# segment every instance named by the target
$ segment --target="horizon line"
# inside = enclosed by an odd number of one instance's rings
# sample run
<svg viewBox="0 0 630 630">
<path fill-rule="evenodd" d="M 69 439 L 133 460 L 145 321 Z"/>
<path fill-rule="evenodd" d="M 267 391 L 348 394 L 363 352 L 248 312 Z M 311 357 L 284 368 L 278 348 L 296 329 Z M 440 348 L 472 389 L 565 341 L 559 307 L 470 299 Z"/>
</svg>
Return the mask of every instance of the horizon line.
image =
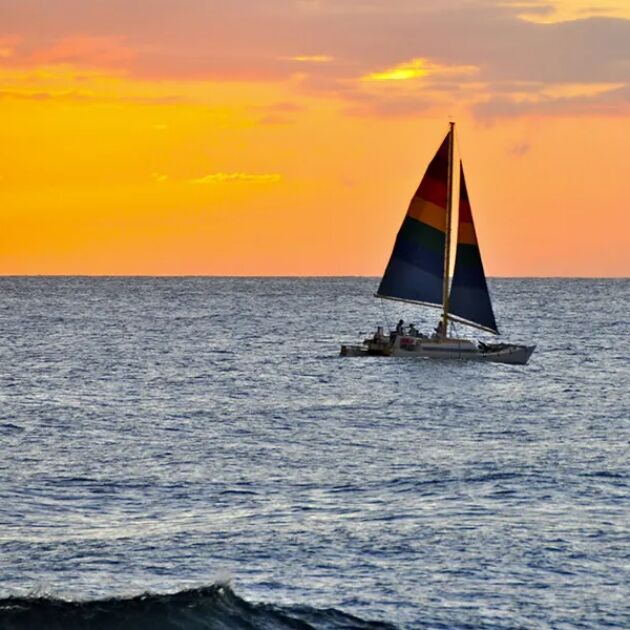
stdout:
<svg viewBox="0 0 630 630">
<path fill-rule="evenodd" d="M 346 274 L 208 274 L 156 274 L 142 273 L 138 274 L 116 273 L 99 273 L 93 274 L 87 273 L 15 274 L 0 274 L 0 278 L 166 278 L 204 278 L 255 279 L 344 279 L 348 278 L 367 279 L 379 279 L 382 275 Z M 590 276 L 578 275 L 493 275 L 485 277 L 489 279 L 576 279 L 593 280 L 597 279 L 624 280 L 630 279 L 630 275 L 596 275 Z"/>
</svg>

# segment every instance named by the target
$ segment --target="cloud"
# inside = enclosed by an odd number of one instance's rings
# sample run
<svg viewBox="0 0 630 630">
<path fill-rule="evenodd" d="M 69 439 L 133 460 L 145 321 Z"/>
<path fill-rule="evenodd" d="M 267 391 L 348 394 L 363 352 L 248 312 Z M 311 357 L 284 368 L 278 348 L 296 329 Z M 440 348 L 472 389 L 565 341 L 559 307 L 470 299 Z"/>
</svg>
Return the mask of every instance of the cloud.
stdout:
<svg viewBox="0 0 630 630">
<path fill-rule="evenodd" d="M 502 5 L 517 9 L 519 17 L 524 20 L 542 24 L 550 24 L 567 21 L 572 21 L 594 17 L 604 17 L 630 19 L 630 6 L 626 0 L 606 0 L 598 5 L 595 0 L 519 0 L 511 2 L 507 1 Z"/>
<path fill-rule="evenodd" d="M 436 103 L 436 99 L 429 96 L 423 98 L 411 99 L 392 96 L 386 97 L 370 95 L 357 95 L 346 107 L 346 113 L 359 117 L 370 117 L 374 116 L 392 118 L 412 118 L 435 111 L 440 108 Z"/>
<path fill-rule="evenodd" d="M 624 84 L 619 87 L 615 87 L 605 90 L 588 90 L 572 92 L 575 88 L 565 91 L 559 85 L 557 90 L 545 89 L 527 94 L 500 94 L 472 106 L 473 113 L 479 118 L 490 119 L 519 116 L 536 115 L 550 116 L 563 115 L 579 116 L 584 115 L 617 116 L 630 116 L 630 86 Z M 567 95 L 573 92 L 573 97 Z"/>
<path fill-rule="evenodd" d="M 435 63 L 423 58 L 416 58 L 406 62 L 401 63 L 389 69 L 379 72 L 372 72 L 363 77 L 363 80 L 372 81 L 390 81 L 409 80 L 434 75 L 470 75 L 478 72 L 480 68 L 473 66 L 447 66 Z"/>
<path fill-rule="evenodd" d="M 76 66 L 103 67 L 119 66 L 128 64 L 135 56 L 135 52 L 130 48 L 122 44 L 119 38 L 109 37 L 98 37 L 73 36 L 63 38 L 48 47 L 35 50 L 30 57 L 32 63 L 38 65 L 44 65 L 62 63 L 68 63 Z"/>
<path fill-rule="evenodd" d="M 69 90 L 62 90 L 50 91 L 40 90 L 18 89 L 10 89 L 8 90 L 0 90 L 0 99 L 35 101 L 48 101 L 54 99 L 68 101 L 85 101 L 91 98 L 91 95 L 86 94 L 79 91 Z"/>
<path fill-rule="evenodd" d="M 6 90 L 0 90 L 0 99 L 23 100 L 28 100 L 41 101 L 50 99 L 52 97 L 51 93 L 40 91 Z"/>
<path fill-rule="evenodd" d="M 258 124 L 265 125 L 284 125 L 295 124 L 296 120 L 287 116 L 270 114 L 262 117 L 257 120 Z"/>
<path fill-rule="evenodd" d="M 0 37 L 0 59 L 8 59 L 15 56 L 16 50 L 17 45 L 21 42 L 22 38 L 20 36 L 12 35 Z"/>
<path fill-rule="evenodd" d="M 364 80 L 373 81 L 385 81 L 408 80 L 426 76 L 428 73 L 427 63 L 425 59 L 413 59 L 408 62 L 404 62 L 384 71 L 371 73 L 363 77 Z"/>
<path fill-rule="evenodd" d="M 630 83 L 630 19 L 623 19 L 626 0 L 608 0 L 595 11 L 593 0 L 442 0 L 438 3 L 425 0 L 279 0 L 233 0 L 223 3 L 194 0 L 152 0 L 150 12 L 144 4 L 118 0 L 88 4 L 83 0 L 57 0 L 42 10 L 40 0 L 0 0 L 3 26 L 23 39 L 7 58 L 0 58 L 0 65 L 51 63 L 120 70 L 131 78 L 145 80 L 282 83 L 300 96 L 307 95 L 335 98 L 360 111 L 417 111 L 416 102 L 432 99 L 436 107 L 495 101 L 507 83 L 528 82 L 549 84 Z M 365 92 L 367 83 L 382 84 L 389 91 L 394 83 L 423 85 L 391 94 Z M 570 6 L 578 7 L 571 20 L 550 21 L 545 18 Z M 261 118 L 265 123 L 289 122 L 286 114 L 267 112 Z M 524 11 L 539 16 L 538 20 L 523 20 Z M 604 93 L 591 97 L 591 102 L 606 97 Z"/>
<path fill-rule="evenodd" d="M 267 105 L 257 106 L 255 111 L 261 111 L 268 114 L 289 113 L 297 113 L 305 110 L 306 108 L 303 104 L 295 102 L 285 101 L 278 101 Z"/>
<path fill-rule="evenodd" d="M 259 114 L 258 123 L 266 125 L 280 125 L 291 124 L 296 121 L 296 114 L 303 112 L 307 109 L 304 105 L 294 102 L 282 101 L 253 107 L 249 109 L 256 114 Z"/>
<path fill-rule="evenodd" d="M 308 63 L 328 63 L 333 61 L 335 59 L 329 55 L 300 55 L 288 58 L 292 61 Z"/>
<path fill-rule="evenodd" d="M 277 173 L 271 173 L 257 174 L 241 172 L 216 172 L 201 177 L 188 180 L 191 184 L 215 184 L 235 182 L 248 183 L 272 183 L 279 182 L 283 177 Z"/>
<path fill-rule="evenodd" d="M 508 152 L 509 154 L 517 157 L 521 157 L 529 152 L 531 148 L 531 144 L 524 142 L 520 142 L 509 147 Z"/>
</svg>

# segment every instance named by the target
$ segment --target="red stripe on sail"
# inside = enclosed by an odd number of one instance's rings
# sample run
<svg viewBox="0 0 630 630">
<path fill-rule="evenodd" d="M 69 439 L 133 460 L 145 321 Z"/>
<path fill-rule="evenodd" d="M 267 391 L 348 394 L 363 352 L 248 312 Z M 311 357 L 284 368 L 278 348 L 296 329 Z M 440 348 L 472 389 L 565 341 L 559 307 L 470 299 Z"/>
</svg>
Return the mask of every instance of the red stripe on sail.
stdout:
<svg viewBox="0 0 630 630">
<path fill-rule="evenodd" d="M 473 222 L 470 204 L 463 170 L 463 166 L 460 160 L 460 190 L 459 213 L 459 223 L 471 223 Z"/>
<path fill-rule="evenodd" d="M 459 212 L 459 224 L 466 223 L 473 223 L 470 204 L 462 199 L 460 199 Z"/>
<path fill-rule="evenodd" d="M 431 177 L 425 176 L 419 186 L 414 196 L 422 198 L 443 208 L 446 208 L 447 196 L 447 184 L 446 180 L 443 181 L 437 180 Z"/>
</svg>

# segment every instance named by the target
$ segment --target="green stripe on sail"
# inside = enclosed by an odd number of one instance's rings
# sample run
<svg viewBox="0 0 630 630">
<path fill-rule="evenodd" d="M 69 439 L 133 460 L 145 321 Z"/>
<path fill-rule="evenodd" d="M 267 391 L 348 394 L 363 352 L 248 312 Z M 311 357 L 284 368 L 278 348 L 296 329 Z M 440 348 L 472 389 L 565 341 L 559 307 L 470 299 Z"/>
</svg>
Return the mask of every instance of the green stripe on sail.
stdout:
<svg viewBox="0 0 630 630">
<path fill-rule="evenodd" d="M 468 266 L 481 266 L 481 259 L 479 247 L 475 244 L 463 244 L 459 243 L 457 246 L 457 264 Z"/>
<path fill-rule="evenodd" d="M 410 217 L 406 217 L 400 229 L 399 236 L 406 240 L 411 241 L 420 245 L 428 250 L 442 253 L 445 246 L 445 233 L 415 219 Z"/>
</svg>

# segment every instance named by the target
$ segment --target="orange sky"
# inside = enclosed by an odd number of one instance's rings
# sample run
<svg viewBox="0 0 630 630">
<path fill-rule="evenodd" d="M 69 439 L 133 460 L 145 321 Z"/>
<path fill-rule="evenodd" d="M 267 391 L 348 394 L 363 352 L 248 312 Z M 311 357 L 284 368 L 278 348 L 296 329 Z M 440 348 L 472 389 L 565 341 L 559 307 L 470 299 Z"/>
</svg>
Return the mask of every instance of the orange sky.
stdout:
<svg viewBox="0 0 630 630">
<path fill-rule="evenodd" d="M 0 0 L 0 274 L 82 274 L 381 275 L 412 193 L 453 117 L 456 121 L 474 215 L 488 276 L 630 276 L 630 6 L 626 0 L 608 0 L 599 11 L 592 0 L 519 1 L 444 0 L 440 3 L 418 0 L 232 0 L 150 0 L 146 2 L 58 0 L 45 8 L 36 0 Z"/>
</svg>

